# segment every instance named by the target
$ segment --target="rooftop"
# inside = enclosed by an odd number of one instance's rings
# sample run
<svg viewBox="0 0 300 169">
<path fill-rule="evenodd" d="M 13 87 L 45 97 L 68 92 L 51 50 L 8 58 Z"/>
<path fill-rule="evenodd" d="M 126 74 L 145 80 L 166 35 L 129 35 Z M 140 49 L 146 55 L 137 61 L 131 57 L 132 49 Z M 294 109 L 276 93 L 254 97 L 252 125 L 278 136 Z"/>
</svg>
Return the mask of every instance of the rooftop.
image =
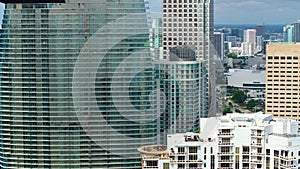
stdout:
<svg viewBox="0 0 300 169">
<path fill-rule="evenodd" d="M 150 146 L 145 146 L 138 148 L 138 150 L 141 154 L 148 155 L 159 155 L 168 154 L 168 152 L 166 150 L 166 146 L 164 145 L 148 145 Z"/>
</svg>

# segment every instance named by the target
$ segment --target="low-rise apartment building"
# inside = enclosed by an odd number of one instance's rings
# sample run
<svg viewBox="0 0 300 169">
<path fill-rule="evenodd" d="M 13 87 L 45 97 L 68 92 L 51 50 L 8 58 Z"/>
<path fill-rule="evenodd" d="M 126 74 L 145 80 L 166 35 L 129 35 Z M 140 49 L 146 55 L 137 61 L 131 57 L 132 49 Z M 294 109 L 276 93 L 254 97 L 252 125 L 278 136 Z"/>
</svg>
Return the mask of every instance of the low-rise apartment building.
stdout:
<svg viewBox="0 0 300 169">
<path fill-rule="evenodd" d="M 273 119 L 272 115 L 258 113 L 254 114 L 227 114 L 226 116 L 201 119 L 201 133 L 189 133 L 168 135 L 167 141 L 167 146 L 157 146 L 159 151 L 150 147 L 142 147 L 138 150 L 141 152 L 143 169 L 255 169 L 259 168 L 272 169 L 294 168 L 295 169 L 299 167 L 300 153 L 300 135 L 298 135 L 298 124 L 296 120 L 277 119 Z"/>
</svg>

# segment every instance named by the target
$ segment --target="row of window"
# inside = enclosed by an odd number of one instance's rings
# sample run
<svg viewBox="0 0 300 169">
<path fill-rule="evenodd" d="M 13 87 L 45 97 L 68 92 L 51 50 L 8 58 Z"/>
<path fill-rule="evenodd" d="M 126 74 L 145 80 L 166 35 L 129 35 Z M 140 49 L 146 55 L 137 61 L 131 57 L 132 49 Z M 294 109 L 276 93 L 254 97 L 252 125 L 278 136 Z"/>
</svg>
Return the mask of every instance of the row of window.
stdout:
<svg viewBox="0 0 300 169">
<path fill-rule="evenodd" d="M 210 0 L 163 0 L 163 3 L 205 3 L 210 2 Z"/>
<path fill-rule="evenodd" d="M 296 60 L 300 59 L 299 58 L 298 56 L 268 56 L 268 59 L 272 59 L 277 60 L 281 59 L 282 60 L 293 60 L 291 59 Z"/>
<path fill-rule="evenodd" d="M 275 74 L 277 75 L 271 75 L 269 73 L 267 77 L 286 77 L 286 78 L 290 77 L 299 78 L 299 76 L 297 75 L 292 76 L 290 75 L 281 75 Z"/>
<path fill-rule="evenodd" d="M 201 8 L 200 10 L 194 9 L 195 10 L 191 9 L 178 9 L 174 8 L 176 9 L 173 8 L 172 9 L 168 9 L 167 11 L 167 9 L 163 9 L 163 12 L 172 12 L 176 13 L 179 12 L 180 13 L 185 12 L 183 13 L 192 12 L 190 13 L 195 12 L 202 12 Z M 206 9 L 205 12 L 208 12 L 208 9 Z"/>
<path fill-rule="evenodd" d="M 278 68 L 283 69 L 299 69 L 299 67 L 293 66 L 295 67 L 287 66 L 289 67 L 284 66 L 278 67 L 280 66 L 269 66 L 266 68 L 271 69 L 280 69 Z"/>
<path fill-rule="evenodd" d="M 279 113 L 277 112 L 285 113 L 292 113 L 292 112 L 297 114 L 300 112 L 296 110 L 291 110 L 293 111 L 289 110 L 279 110 L 277 109 L 273 110 L 269 108 L 268 107 L 267 111 L 269 114 L 273 114 L 275 116 L 277 115 L 272 113 L 275 112 Z M 298 117 L 298 115 L 291 115 L 294 117 Z"/>
<path fill-rule="evenodd" d="M 268 64 L 282 64 L 280 65 L 285 64 L 289 64 L 287 65 L 295 64 L 299 64 L 299 62 L 268 62 Z"/>
<path fill-rule="evenodd" d="M 191 4 L 187 5 L 189 4 L 182 4 L 184 5 L 180 4 L 176 5 L 178 4 L 167 4 L 169 5 L 164 4 L 163 7 L 164 8 L 194 8 L 192 7 L 196 8 L 199 6 L 196 4 Z M 201 5 L 200 3 L 199 7 L 203 7 L 202 3 Z"/>
</svg>

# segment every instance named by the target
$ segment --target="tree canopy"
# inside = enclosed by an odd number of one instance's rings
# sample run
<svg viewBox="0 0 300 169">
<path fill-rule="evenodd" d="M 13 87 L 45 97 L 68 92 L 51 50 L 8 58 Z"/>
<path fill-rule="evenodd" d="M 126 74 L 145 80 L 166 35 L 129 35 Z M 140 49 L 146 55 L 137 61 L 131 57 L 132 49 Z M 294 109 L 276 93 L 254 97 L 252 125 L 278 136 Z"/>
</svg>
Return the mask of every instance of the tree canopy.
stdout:
<svg viewBox="0 0 300 169">
<path fill-rule="evenodd" d="M 241 104 L 244 103 L 247 98 L 247 95 L 242 91 L 236 90 L 238 91 L 234 91 L 233 94 L 232 98 L 233 102 Z"/>
</svg>

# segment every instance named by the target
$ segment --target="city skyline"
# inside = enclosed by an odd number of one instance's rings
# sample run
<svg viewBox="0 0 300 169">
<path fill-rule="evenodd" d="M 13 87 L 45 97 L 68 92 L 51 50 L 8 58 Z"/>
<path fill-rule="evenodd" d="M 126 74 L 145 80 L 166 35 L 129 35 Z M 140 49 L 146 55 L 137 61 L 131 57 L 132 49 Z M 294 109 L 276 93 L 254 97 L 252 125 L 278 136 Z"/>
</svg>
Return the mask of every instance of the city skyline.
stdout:
<svg viewBox="0 0 300 169">
<path fill-rule="evenodd" d="M 279 0 L 264 0 L 260 1 L 256 0 L 246 0 L 242 1 L 238 0 L 215 0 L 215 24 L 276 24 L 286 24 L 291 23 L 299 19 L 297 10 L 299 6 L 300 9 L 300 1 L 294 0 L 288 0 L 283 3 Z M 153 0 L 149 2 L 151 15 L 153 17 L 159 17 L 161 12 L 161 0 Z M 252 11 L 256 11 L 252 13 Z"/>
<path fill-rule="evenodd" d="M 246 0 L 242 1 L 236 0 L 215 0 L 215 24 L 264 24 L 268 25 L 287 24 L 291 23 L 299 19 L 297 9 L 300 8 L 300 1 L 294 0 L 287 0 L 288 2 L 283 3 L 279 0 L 265 0 L 261 1 L 253 0 Z M 150 11 L 152 18 L 161 17 L 162 0 L 149 0 Z M 4 5 L 0 3 L 0 18 L 2 24 L 2 17 L 4 9 Z M 256 10 L 259 12 L 252 13 L 244 11 L 252 11 Z"/>
</svg>

